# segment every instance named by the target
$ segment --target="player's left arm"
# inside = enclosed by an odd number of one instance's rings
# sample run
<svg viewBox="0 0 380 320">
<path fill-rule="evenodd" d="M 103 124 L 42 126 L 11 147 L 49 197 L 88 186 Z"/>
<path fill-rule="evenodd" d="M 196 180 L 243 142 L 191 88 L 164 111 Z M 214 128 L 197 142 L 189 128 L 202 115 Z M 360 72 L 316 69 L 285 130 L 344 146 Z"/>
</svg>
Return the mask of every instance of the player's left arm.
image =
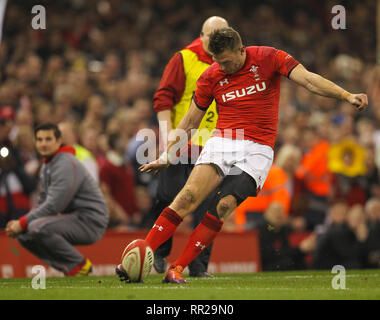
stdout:
<svg viewBox="0 0 380 320">
<path fill-rule="evenodd" d="M 316 94 L 327 97 L 334 98 L 346 101 L 355 106 L 359 110 L 364 109 L 368 104 L 368 99 L 367 95 L 363 93 L 355 94 L 349 92 L 345 90 L 331 81 L 315 73 L 308 71 L 302 64 L 298 64 L 290 73 L 289 78 L 298 84 L 304 87 L 310 91 Z"/>
</svg>

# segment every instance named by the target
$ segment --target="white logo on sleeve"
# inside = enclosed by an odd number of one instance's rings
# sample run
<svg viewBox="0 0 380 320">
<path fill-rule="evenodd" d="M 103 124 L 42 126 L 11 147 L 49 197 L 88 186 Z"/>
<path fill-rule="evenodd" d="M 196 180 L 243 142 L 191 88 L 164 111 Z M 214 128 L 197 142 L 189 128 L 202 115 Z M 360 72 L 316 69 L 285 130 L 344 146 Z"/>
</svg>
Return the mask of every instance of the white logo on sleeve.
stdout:
<svg viewBox="0 0 380 320">
<path fill-rule="evenodd" d="M 225 84 L 229 84 L 228 79 L 226 78 L 223 80 L 219 81 L 220 86 L 223 86 Z"/>
</svg>

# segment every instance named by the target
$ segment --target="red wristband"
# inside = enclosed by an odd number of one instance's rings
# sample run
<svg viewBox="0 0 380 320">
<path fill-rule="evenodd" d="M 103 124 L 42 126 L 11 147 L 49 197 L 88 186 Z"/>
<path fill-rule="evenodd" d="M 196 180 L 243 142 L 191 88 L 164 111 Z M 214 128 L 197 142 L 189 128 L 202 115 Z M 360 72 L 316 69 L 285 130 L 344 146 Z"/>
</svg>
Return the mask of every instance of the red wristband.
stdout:
<svg viewBox="0 0 380 320">
<path fill-rule="evenodd" d="M 22 216 L 20 219 L 19 217 L 19 222 L 23 231 L 25 231 L 27 228 L 28 224 L 26 219 L 26 215 Z"/>
</svg>

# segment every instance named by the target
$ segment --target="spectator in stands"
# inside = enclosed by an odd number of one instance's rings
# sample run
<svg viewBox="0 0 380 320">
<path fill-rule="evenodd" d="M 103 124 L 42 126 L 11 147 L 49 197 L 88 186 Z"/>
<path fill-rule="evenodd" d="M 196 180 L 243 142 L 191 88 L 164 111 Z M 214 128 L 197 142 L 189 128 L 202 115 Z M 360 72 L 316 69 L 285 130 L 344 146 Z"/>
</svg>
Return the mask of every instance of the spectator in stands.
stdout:
<svg viewBox="0 0 380 320">
<path fill-rule="evenodd" d="M 87 99 L 86 106 L 82 120 L 83 118 L 83 123 L 87 124 L 85 125 L 90 125 L 96 128 L 101 131 L 103 128 L 103 115 L 104 99 L 100 95 L 94 94 Z"/>
<path fill-rule="evenodd" d="M 301 151 L 299 148 L 293 145 L 283 145 L 280 149 L 269 172 L 268 177 L 262 189 L 257 197 L 248 197 L 235 211 L 235 222 L 239 229 L 245 229 L 247 230 L 256 228 L 258 223 L 263 217 L 264 213 L 272 202 L 279 202 L 283 207 L 284 218 L 287 219 L 289 215 L 291 200 L 293 193 L 293 180 L 295 172 L 300 162 L 302 156 Z"/>
<path fill-rule="evenodd" d="M 55 115 L 54 115 L 52 103 L 46 100 L 43 100 L 39 99 L 35 101 L 33 109 L 34 117 L 34 123 L 38 125 L 38 124 L 45 123 L 50 123 L 55 121 Z"/>
<path fill-rule="evenodd" d="M 150 221 L 148 221 L 149 219 L 150 212 L 152 208 L 152 198 L 150 194 L 148 189 L 144 186 L 141 185 L 136 188 L 136 196 L 138 212 L 138 215 L 136 215 L 137 219 L 135 221 L 136 226 L 143 229 L 148 229 Z"/>
<path fill-rule="evenodd" d="M 65 145 L 73 146 L 76 152 L 76 156 L 80 162 L 84 165 L 96 182 L 99 183 L 99 169 L 95 158 L 93 154 L 87 149 L 78 143 L 78 139 L 79 131 L 78 125 L 72 121 L 66 120 L 59 123 L 59 128 L 62 134 L 62 140 Z"/>
<path fill-rule="evenodd" d="M 369 198 L 375 197 L 380 198 L 380 173 L 379 166 L 377 166 L 376 161 L 375 148 L 367 147 L 366 150 L 366 159 L 365 163 L 366 169 L 366 173 L 364 177 L 364 182 L 363 187 L 366 191 L 366 199 L 371 199 Z"/>
<path fill-rule="evenodd" d="M 304 155 L 300 165 L 296 172 L 297 183 L 300 183 L 303 187 L 301 194 L 296 195 L 299 199 L 306 200 L 306 204 L 304 207 L 304 217 L 306 221 L 306 228 L 311 231 L 318 225 L 324 222 L 328 204 L 328 198 L 331 186 L 331 174 L 328 169 L 328 158 L 329 142 L 319 137 L 318 134 L 314 128 L 308 128 L 303 133 L 303 141 Z"/>
<path fill-rule="evenodd" d="M 326 222 L 327 225 L 340 225 L 344 223 L 346 219 L 346 217 L 349 207 L 345 201 L 341 200 L 332 204 L 329 210 L 329 211 Z"/>
<path fill-rule="evenodd" d="M 364 268 L 366 264 L 368 229 L 365 216 L 364 211 L 361 205 L 355 205 L 347 211 L 346 217 L 343 223 L 332 223 L 318 238 L 314 254 L 313 267 L 317 269 L 326 269 L 330 270 L 335 265 L 342 265 L 347 269 L 357 269 Z"/>
<path fill-rule="evenodd" d="M 25 171 L 24 162 L 18 149 L 11 141 L 9 138 L 9 134 L 12 127 L 14 116 L 14 111 L 12 107 L 8 106 L 4 106 L 0 108 L 0 228 L 2 229 L 6 227 L 7 223 L 11 220 L 18 219 L 31 209 L 30 195 L 36 189 L 37 185 L 36 179 Z"/>
<path fill-rule="evenodd" d="M 116 217 L 112 216 L 112 211 L 111 214 L 110 221 L 111 225 L 120 225 L 125 228 L 130 227 L 135 227 L 135 215 L 137 215 L 136 190 L 135 180 L 134 176 L 133 169 L 130 163 L 126 162 L 123 156 L 124 149 L 119 136 L 116 132 L 108 137 L 108 143 L 109 149 L 105 156 L 106 158 L 104 163 L 100 167 L 100 181 L 101 187 L 109 203 L 110 202 L 116 202 L 116 205 L 121 207 L 115 211 L 120 213 L 122 208 L 124 216 L 121 220 L 120 215 Z"/>
<path fill-rule="evenodd" d="M 366 149 L 351 139 L 345 139 L 337 144 L 332 144 L 330 147 L 328 157 L 328 164 L 329 170 L 333 173 L 332 178 L 332 186 L 331 190 L 333 199 L 343 199 L 350 205 L 359 204 L 364 205 L 366 201 L 367 196 L 368 182 L 366 176 L 367 172 L 366 161 L 367 158 Z"/>
<path fill-rule="evenodd" d="M 35 150 L 34 143 L 33 134 L 33 130 L 30 126 L 24 125 L 19 127 L 18 128 L 14 141 L 13 140 L 14 145 L 19 151 L 25 170 L 29 175 L 33 176 L 37 176 L 38 170 L 40 167 L 40 163 L 38 155 Z"/>
<path fill-rule="evenodd" d="M 101 132 L 95 127 L 91 125 L 83 124 L 82 124 L 79 129 L 79 134 L 78 140 L 81 145 L 91 152 L 92 155 L 97 159 L 101 151 L 99 147 L 98 141 Z"/>
<path fill-rule="evenodd" d="M 368 244 L 367 263 L 366 267 L 371 268 L 380 268 L 380 198 L 370 198 L 366 203 L 365 207 L 365 211 L 367 218 L 369 231 L 368 238 Z"/>
<path fill-rule="evenodd" d="M 306 265 L 304 260 L 305 254 L 311 251 L 311 246 L 302 243 L 296 247 L 290 246 L 289 239 L 291 229 L 284 219 L 283 206 L 280 202 L 272 202 L 265 211 L 264 215 L 264 219 L 260 222 L 258 227 L 259 235 L 260 252 L 262 268 L 263 271 L 271 271 L 288 270 L 305 269 Z"/>
<path fill-rule="evenodd" d="M 122 68 L 120 57 L 116 52 L 111 51 L 106 54 L 104 61 L 104 66 L 103 71 L 106 75 L 106 77 L 108 81 L 117 80 L 121 79 L 123 75 L 122 76 L 122 71 L 121 66 Z"/>
<path fill-rule="evenodd" d="M 375 134 L 375 127 L 374 122 L 372 119 L 365 117 L 360 117 L 356 122 L 356 124 L 355 129 L 356 127 L 357 140 L 360 145 L 366 148 L 370 148 L 374 146 L 375 142 L 374 136 Z"/>
</svg>

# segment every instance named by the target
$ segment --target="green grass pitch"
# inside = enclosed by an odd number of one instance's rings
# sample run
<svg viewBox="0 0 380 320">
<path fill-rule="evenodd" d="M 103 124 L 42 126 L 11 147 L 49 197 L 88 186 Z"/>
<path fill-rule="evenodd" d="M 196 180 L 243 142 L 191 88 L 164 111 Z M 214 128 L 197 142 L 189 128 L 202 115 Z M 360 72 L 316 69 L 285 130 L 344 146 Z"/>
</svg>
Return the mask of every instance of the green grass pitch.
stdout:
<svg viewBox="0 0 380 320">
<path fill-rule="evenodd" d="M 345 289 L 336 290 L 332 288 L 332 282 L 335 275 L 328 271 L 263 272 L 252 274 L 216 274 L 214 278 L 206 279 L 185 277 L 188 281 L 187 285 L 161 284 L 162 275 L 151 275 L 142 283 L 133 284 L 120 282 L 116 276 L 108 276 L 68 277 L 46 278 L 46 289 L 32 289 L 31 278 L 0 279 L 0 300 L 136 300 L 270 300 L 380 300 L 380 270 L 346 270 Z"/>
</svg>

